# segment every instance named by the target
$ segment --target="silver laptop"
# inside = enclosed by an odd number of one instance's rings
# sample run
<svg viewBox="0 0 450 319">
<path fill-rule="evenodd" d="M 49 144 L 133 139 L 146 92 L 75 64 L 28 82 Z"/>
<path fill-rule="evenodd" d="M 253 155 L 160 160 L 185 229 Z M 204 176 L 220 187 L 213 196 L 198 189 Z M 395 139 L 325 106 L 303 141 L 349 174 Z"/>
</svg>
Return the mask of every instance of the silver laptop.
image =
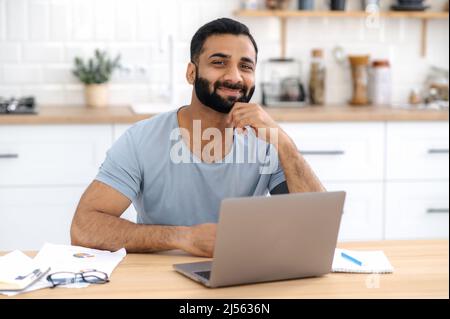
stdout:
<svg viewBox="0 0 450 319">
<path fill-rule="evenodd" d="M 345 192 L 320 192 L 316 193 L 298 193 L 265 197 L 251 197 L 227 199 L 222 201 L 214 252 L 213 261 L 178 264 L 173 265 L 175 270 L 192 279 L 212 288 L 217 287 L 318 276 L 330 273 L 337 240 L 342 212 L 345 199 Z"/>
</svg>

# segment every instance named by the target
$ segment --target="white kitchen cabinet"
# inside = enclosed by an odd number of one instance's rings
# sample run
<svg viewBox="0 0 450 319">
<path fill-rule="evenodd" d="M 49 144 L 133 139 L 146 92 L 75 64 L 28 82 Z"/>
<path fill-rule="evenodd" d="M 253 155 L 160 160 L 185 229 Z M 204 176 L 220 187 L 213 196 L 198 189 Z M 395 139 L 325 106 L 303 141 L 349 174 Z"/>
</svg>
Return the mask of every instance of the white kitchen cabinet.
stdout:
<svg viewBox="0 0 450 319">
<path fill-rule="evenodd" d="M 449 180 L 449 126 L 448 122 L 438 122 L 416 123 L 387 123 L 387 180 Z"/>
<path fill-rule="evenodd" d="M 112 125 L 9 125 L 0 127 L 0 250 L 8 250 L 15 249 L 30 250 L 39 249 L 46 241 L 54 243 L 70 244 L 70 226 L 73 215 L 82 193 L 95 176 L 105 156 L 106 151 L 112 143 Z"/>
<path fill-rule="evenodd" d="M 328 190 L 345 190 L 347 195 L 338 241 L 393 239 L 402 238 L 448 238 L 448 122 L 420 122 L 397 123 L 373 122 L 355 123 L 341 122 L 337 123 L 281 123 L 282 127 L 287 131 Z M 70 242 L 69 227 L 81 194 L 96 175 L 99 167 L 112 143 L 132 125 L 104 125 L 13 125 L 0 127 L 0 250 L 20 249 L 27 250 L 38 249 L 46 241 L 66 244 Z M 121 217 L 136 222 L 136 213 L 132 204 Z"/>
<path fill-rule="evenodd" d="M 449 181 L 441 182 L 432 181 L 434 182 L 391 182 L 387 184 L 386 193 L 386 239 L 414 239 L 437 238 L 449 238 Z"/>
<path fill-rule="evenodd" d="M 84 190 L 84 187 L 16 187 L 0 188 L 0 251 L 5 251 L 17 249 L 24 250 L 39 250 L 45 242 L 49 242 L 57 244 L 70 244 L 70 227 L 73 215 L 79 200 Z"/>
<path fill-rule="evenodd" d="M 49 185 L 87 185 L 95 176 L 105 156 L 106 150 L 110 147 L 112 140 L 112 134 L 111 125 L 51 125 L 35 126 L 29 125 L 17 126 L 0 126 L 0 186 L 29 186 L 34 185 L 38 186 Z"/>
<path fill-rule="evenodd" d="M 346 191 L 346 198 L 340 228 L 338 241 L 379 240 L 383 239 L 384 222 L 383 209 L 383 182 L 360 183 L 362 182 L 335 183 L 329 182 L 324 184 L 328 191 Z"/>
<path fill-rule="evenodd" d="M 293 140 L 298 148 L 321 181 L 379 181 L 383 180 L 384 161 L 384 144 L 385 130 L 384 123 L 280 123 L 282 127 Z"/>
</svg>

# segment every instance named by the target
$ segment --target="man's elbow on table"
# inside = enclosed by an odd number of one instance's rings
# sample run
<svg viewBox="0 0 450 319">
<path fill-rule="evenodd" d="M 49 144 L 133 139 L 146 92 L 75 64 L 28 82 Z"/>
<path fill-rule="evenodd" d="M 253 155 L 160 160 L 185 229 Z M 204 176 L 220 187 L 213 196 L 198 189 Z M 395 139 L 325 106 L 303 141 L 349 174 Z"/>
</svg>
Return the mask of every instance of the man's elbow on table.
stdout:
<svg viewBox="0 0 450 319">
<path fill-rule="evenodd" d="M 71 242 L 74 245 L 99 249 L 119 249 L 121 245 L 118 234 L 120 229 L 126 229 L 129 222 L 119 218 L 132 202 L 123 195 L 111 187 L 98 181 L 94 181 L 86 190 L 82 196 L 79 203 L 72 221 L 70 232 Z"/>
</svg>

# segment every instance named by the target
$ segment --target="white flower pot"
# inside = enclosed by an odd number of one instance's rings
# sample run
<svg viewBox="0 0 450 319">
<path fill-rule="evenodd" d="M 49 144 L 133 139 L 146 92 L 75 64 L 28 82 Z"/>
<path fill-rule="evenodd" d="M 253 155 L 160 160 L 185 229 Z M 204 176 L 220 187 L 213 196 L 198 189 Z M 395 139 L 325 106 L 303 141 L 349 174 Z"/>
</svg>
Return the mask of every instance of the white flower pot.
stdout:
<svg viewBox="0 0 450 319">
<path fill-rule="evenodd" d="M 86 104 L 88 107 L 97 108 L 102 108 L 107 106 L 108 104 L 108 86 L 105 82 L 104 84 L 90 84 L 85 86 L 85 100 Z"/>
</svg>

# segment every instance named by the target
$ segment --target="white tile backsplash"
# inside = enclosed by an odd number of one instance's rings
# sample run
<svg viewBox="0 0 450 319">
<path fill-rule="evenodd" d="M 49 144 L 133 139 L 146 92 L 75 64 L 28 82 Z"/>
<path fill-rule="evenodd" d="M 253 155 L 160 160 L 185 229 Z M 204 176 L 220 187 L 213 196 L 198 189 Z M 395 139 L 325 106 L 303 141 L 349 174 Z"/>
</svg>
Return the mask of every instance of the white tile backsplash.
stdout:
<svg viewBox="0 0 450 319">
<path fill-rule="evenodd" d="M 185 74 L 190 52 L 190 41 L 194 33 L 203 24 L 217 17 L 233 17 L 233 11 L 239 7 L 240 0 L 167 0 L 163 1 L 145 0 L 0 0 L 0 95 L 24 94 L 28 92 L 35 92 L 41 103 L 83 104 L 83 87 L 71 73 L 74 56 L 91 57 L 95 48 L 107 49 L 111 55 L 121 52 L 123 64 L 132 69 L 132 74 L 116 73 L 110 86 L 110 100 L 112 105 L 139 102 L 167 95 L 170 80 L 169 35 L 174 38 L 174 101 L 181 104 L 189 103 L 192 87 L 186 84 Z M 428 22 L 428 55 L 423 59 L 420 54 L 421 21 L 413 19 L 381 19 L 379 25 L 374 25 L 361 18 L 301 18 L 287 20 L 287 55 L 301 60 L 303 77 L 305 84 L 308 78 L 311 48 L 324 48 L 327 68 L 327 101 L 331 103 L 345 103 L 351 95 L 350 69 L 337 64 L 332 57 L 332 49 L 337 45 L 342 46 L 348 54 L 369 54 L 373 58 L 387 58 L 391 60 L 393 80 L 393 98 L 395 102 L 405 102 L 411 89 L 422 84 L 428 68 L 432 65 L 448 68 L 449 45 L 448 34 L 448 20 Z M 235 18 L 248 25 L 259 45 L 259 62 L 280 55 L 280 24 L 277 18 Z M 437 11 L 445 4 L 446 0 L 426 0 Z M 349 9 L 360 9 L 361 0 L 348 0 Z M 315 1 L 315 9 L 326 9 L 326 1 Z M 382 0 L 382 7 L 386 10 L 394 0 Z M 262 66 L 261 62 L 257 69 L 257 80 L 261 78 Z M 260 86 L 258 83 L 254 101 L 258 101 Z M 293 9 L 297 1 L 292 2 Z"/>
<path fill-rule="evenodd" d="M 51 24 L 50 33 L 50 39 L 53 41 L 65 41 L 70 38 L 71 34 L 71 14 L 70 0 L 52 0 L 50 10 L 50 26 Z"/>
<path fill-rule="evenodd" d="M 448 71 L 449 65 L 449 26 L 448 21 L 429 21 L 429 29 L 434 31 L 428 33 L 427 50 L 427 60 L 430 64 L 440 66 L 446 68 Z"/>
<path fill-rule="evenodd" d="M 72 8 L 72 26 L 71 30 L 72 32 L 73 40 L 94 40 L 94 8 L 93 4 L 96 1 L 86 0 L 71 0 Z"/>
<path fill-rule="evenodd" d="M 62 85 L 50 85 L 46 84 L 44 85 L 29 85 L 23 86 L 22 91 L 22 95 L 31 95 L 35 96 L 37 103 L 41 105 L 44 104 L 55 104 L 60 105 L 65 103 L 65 93 L 64 89 Z"/>
<path fill-rule="evenodd" d="M 63 58 L 63 48 L 62 44 L 57 43 L 53 44 L 31 43 L 33 44 L 23 44 L 22 47 L 23 52 L 22 53 L 23 61 L 29 63 L 57 63 L 62 62 Z"/>
<path fill-rule="evenodd" d="M 138 40 L 143 41 L 155 41 L 158 39 L 158 35 L 160 31 L 159 24 L 160 16 L 159 9 L 160 3 L 155 1 L 156 2 L 142 0 L 138 0 L 137 5 L 137 14 L 136 18 L 138 25 L 137 34 Z M 172 19 L 173 13 L 166 13 L 167 19 Z"/>
<path fill-rule="evenodd" d="M 0 77 L 1 84 L 40 84 L 44 85 L 42 82 L 42 71 L 40 66 L 30 65 L 14 65 L 3 65 L 2 77 Z"/>
<path fill-rule="evenodd" d="M 115 23 L 116 27 L 116 40 L 121 41 L 134 41 L 136 38 L 136 21 L 137 7 L 136 0 L 127 0 L 129 1 L 116 0 L 116 19 Z"/>
<path fill-rule="evenodd" d="M 50 0 L 31 0 L 29 3 L 29 26 L 29 39 L 32 41 L 48 41 L 49 37 L 50 7 Z"/>
<path fill-rule="evenodd" d="M 114 5 L 114 1 L 108 0 L 96 0 L 94 3 L 94 20 L 95 40 L 114 40 L 115 34 L 115 29 L 116 13 Z"/>
<path fill-rule="evenodd" d="M 27 40 L 28 36 L 27 28 L 28 24 L 28 11 L 27 0 L 6 0 L 6 34 L 8 40 Z"/>
<path fill-rule="evenodd" d="M 84 95 L 83 86 L 80 84 L 69 84 L 71 85 L 66 85 L 64 86 L 65 96 L 65 103 L 63 104 L 72 105 L 83 105 L 84 103 Z"/>
<path fill-rule="evenodd" d="M 5 10 L 6 12 L 5 4 L 5 0 L 0 0 L 0 41 L 4 41 L 5 37 L 6 23 L 6 17 Z"/>
<path fill-rule="evenodd" d="M 0 85 L 0 96 L 7 98 L 9 98 L 15 96 L 19 96 L 21 95 L 20 88 L 16 86 L 10 85 L 4 85 L 6 86 Z M 1 73 L 0 75 L 0 82 L 1 80 Z M 1 72 L 1 67 L 0 70 Z"/>
<path fill-rule="evenodd" d="M 44 66 L 42 74 L 43 76 L 43 83 L 48 84 L 70 84 L 76 81 L 75 77 L 72 73 L 73 66 L 70 64 L 62 64 L 60 65 L 54 65 Z"/>
<path fill-rule="evenodd" d="M 0 63 L 19 62 L 20 58 L 20 45 L 17 43 L 0 43 Z"/>
</svg>

